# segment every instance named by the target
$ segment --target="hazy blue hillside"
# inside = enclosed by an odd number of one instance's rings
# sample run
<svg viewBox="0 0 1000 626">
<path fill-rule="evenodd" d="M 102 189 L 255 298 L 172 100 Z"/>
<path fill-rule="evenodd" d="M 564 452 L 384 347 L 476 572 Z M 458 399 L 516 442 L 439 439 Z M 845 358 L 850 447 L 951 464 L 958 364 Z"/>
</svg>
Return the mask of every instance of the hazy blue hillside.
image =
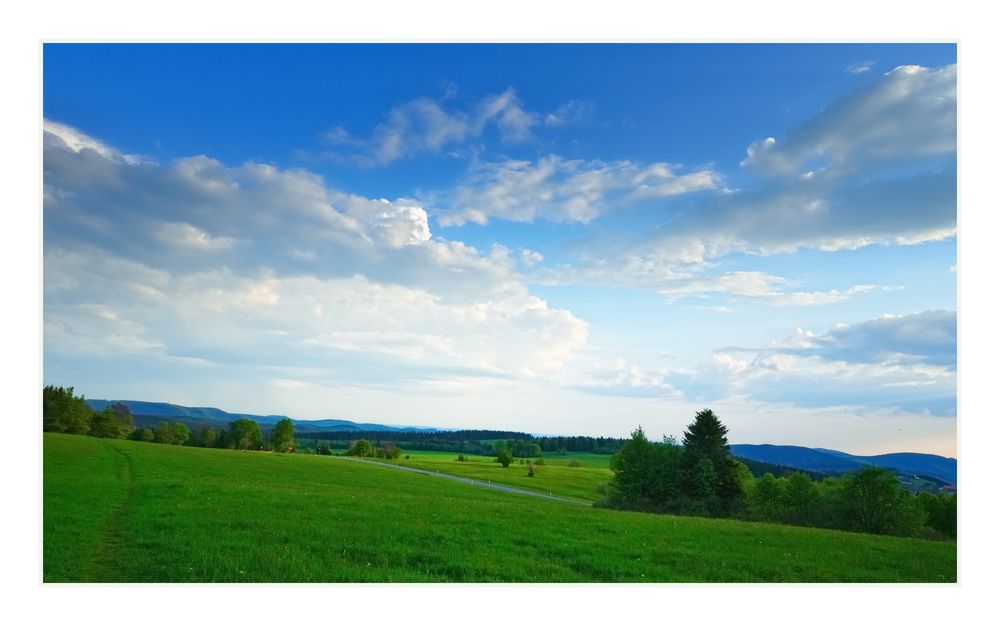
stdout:
<svg viewBox="0 0 1000 626">
<path fill-rule="evenodd" d="M 864 457 L 860 456 L 855 458 L 874 465 L 896 469 L 902 472 L 932 476 L 949 482 L 953 484 L 957 482 L 957 460 L 952 458 L 920 453 L 893 453 L 881 455 Z"/>
<path fill-rule="evenodd" d="M 918 453 L 895 453 L 871 456 L 857 456 L 834 450 L 796 446 L 762 444 L 758 445 L 737 444 L 729 446 L 734 455 L 758 461 L 824 473 L 838 473 L 851 471 L 866 465 L 874 465 L 891 469 L 907 474 L 916 474 L 934 477 L 952 484 L 957 483 L 957 459 L 935 455 Z"/>
<path fill-rule="evenodd" d="M 285 417 L 281 415 L 262 415 L 231 413 L 212 407 L 188 407 L 167 403 L 126 400 L 87 399 L 86 401 L 95 411 L 99 411 L 116 402 L 120 402 L 128 407 L 139 426 L 153 425 L 166 420 L 182 421 L 190 426 L 210 426 L 223 427 L 233 420 L 244 418 L 255 420 L 266 429 Z M 312 420 L 303 420 L 291 419 L 300 433 L 331 431 L 388 431 L 419 430 L 434 431 L 438 429 L 417 427 L 400 427 L 366 423 L 357 423 L 347 420 L 332 419 Z"/>
<path fill-rule="evenodd" d="M 859 467 L 857 463 L 845 457 L 850 455 L 838 456 L 807 447 L 769 444 L 753 445 L 738 444 L 729 446 L 733 455 L 773 464 L 826 473 L 837 473 L 850 471 Z"/>
</svg>

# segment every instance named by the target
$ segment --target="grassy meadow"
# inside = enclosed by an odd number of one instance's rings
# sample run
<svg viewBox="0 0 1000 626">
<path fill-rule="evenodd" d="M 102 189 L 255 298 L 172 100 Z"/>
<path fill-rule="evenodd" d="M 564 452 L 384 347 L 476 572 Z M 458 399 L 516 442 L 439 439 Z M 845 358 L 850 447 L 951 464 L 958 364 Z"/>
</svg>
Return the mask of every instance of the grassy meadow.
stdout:
<svg viewBox="0 0 1000 626">
<path fill-rule="evenodd" d="M 185 447 L 44 433 L 43 480 L 43 578 L 45 582 L 100 581 L 129 582 L 612 582 L 899 581 L 946 582 L 956 580 L 956 543 L 936 542 L 787 526 L 614 511 L 490 490 L 428 476 L 317 455 L 287 455 Z M 539 475 L 571 482 L 569 472 L 598 468 L 543 466 Z M 586 489 L 582 483 L 563 487 L 563 493 Z M 463 467 L 490 468 L 488 464 L 468 462 Z M 510 472 L 526 473 L 525 466 L 511 466 Z"/>
<path fill-rule="evenodd" d="M 534 476 L 528 476 L 528 466 L 516 462 L 505 468 L 495 461 L 495 457 L 489 456 L 466 455 L 466 461 L 456 461 L 458 454 L 434 452 L 423 453 L 406 452 L 403 457 L 390 462 L 407 466 L 501 484 L 536 492 L 595 502 L 603 497 L 602 488 L 612 479 L 612 473 L 608 466 L 610 455 L 591 455 L 606 457 L 603 467 L 586 466 L 568 467 L 569 457 L 545 458 L 545 465 L 536 466 Z"/>
</svg>

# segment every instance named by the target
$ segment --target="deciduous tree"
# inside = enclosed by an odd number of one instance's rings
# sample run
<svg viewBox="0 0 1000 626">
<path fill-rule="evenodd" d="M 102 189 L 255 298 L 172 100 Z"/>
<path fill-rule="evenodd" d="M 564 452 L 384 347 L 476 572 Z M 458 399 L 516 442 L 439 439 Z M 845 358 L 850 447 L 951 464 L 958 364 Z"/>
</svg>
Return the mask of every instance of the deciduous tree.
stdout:
<svg viewBox="0 0 1000 626">
<path fill-rule="evenodd" d="M 496 460 L 505 468 L 509 467 L 510 464 L 513 460 L 513 455 L 509 448 L 505 446 L 498 451 Z"/>
<path fill-rule="evenodd" d="M 257 450 L 261 449 L 263 441 L 262 433 L 259 425 L 256 421 L 246 418 L 240 418 L 230 423 L 227 435 L 227 445 L 236 449 L 243 450 Z"/>
<path fill-rule="evenodd" d="M 283 418 L 276 423 L 272 432 L 271 437 L 272 448 L 274 452 L 285 453 L 294 452 L 296 446 L 294 426 L 290 418 Z"/>
<path fill-rule="evenodd" d="M 358 456 L 363 458 L 368 457 L 373 455 L 374 449 L 371 443 L 365 439 L 361 439 L 352 443 L 351 447 L 348 451 L 348 456 Z"/>
</svg>

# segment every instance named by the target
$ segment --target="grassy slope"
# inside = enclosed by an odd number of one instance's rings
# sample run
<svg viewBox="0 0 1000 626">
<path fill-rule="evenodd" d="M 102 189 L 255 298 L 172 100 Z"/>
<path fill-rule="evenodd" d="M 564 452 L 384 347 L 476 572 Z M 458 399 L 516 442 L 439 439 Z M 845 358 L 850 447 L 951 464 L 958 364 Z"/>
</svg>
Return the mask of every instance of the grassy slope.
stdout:
<svg viewBox="0 0 1000 626">
<path fill-rule="evenodd" d="M 87 441 L 80 437 L 46 435 L 43 465 L 43 556 L 45 581 L 78 581 L 91 579 L 98 574 L 99 558 L 111 541 L 104 541 L 106 527 L 116 513 L 116 507 L 126 499 L 128 480 L 126 459 L 100 440 Z"/>
<path fill-rule="evenodd" d="M 956 545 L 771 525 L 601 510 L 483 489 L 430 477 L 321 457 L 182 448 L 125 441 L 106 442 L 88 437 L 46 434 L 44 446 L 44 580 L 196 581 L 955 581 Z"/>
</svg>

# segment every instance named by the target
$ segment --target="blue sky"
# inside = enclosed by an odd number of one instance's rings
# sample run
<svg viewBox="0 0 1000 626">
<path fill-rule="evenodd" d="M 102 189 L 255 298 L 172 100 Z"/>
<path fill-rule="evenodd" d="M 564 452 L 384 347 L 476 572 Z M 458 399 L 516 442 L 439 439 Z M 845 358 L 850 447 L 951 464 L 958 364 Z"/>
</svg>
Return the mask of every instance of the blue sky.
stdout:
<svg viewBox="0 0 1000 626">
<path fill-rule="evenodd" d="M 956 50 L 954 45 L 46 45 L 44 49 L 44 383 L 74 386 L 89 397 L 154 400 L 240 411 L 453 427 L 500 427 L 542 433 L 625 435 L 639 423 L 650 433 L 679 435 L 697 410 L 709 405 L 729 424 L 733 443 L 789 443 L 865 453 L 911 450 L 954 455 L 956 440 Z"/>
</svg>

